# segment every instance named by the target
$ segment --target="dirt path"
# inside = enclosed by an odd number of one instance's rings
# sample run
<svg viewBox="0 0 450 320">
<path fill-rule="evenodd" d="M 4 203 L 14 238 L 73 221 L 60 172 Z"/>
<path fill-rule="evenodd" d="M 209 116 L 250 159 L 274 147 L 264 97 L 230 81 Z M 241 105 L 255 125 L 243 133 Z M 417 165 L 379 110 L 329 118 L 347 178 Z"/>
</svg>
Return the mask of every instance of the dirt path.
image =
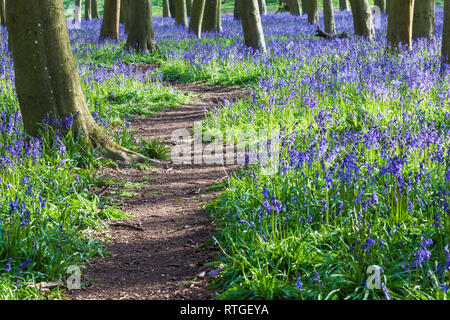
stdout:
<svg viewBox="0 0 450 320">
<path fill-rule="evenodd" d="M 80 290 L 75 290 L 67 296 L 71 299 L 209 299 L 215 295 L 204 288 L 211 278 L 206 275 L 211 269 L 204 265 L 211 261 L 213 252 L 204 245 L 211 239 L 213 225 L 208 215 L 203 209 L 204 205 L 214 200 L 219 193 L 208 188 L 226 177 L 225 168 L 220 165 L 176 165 L 168 163 L 161 168 L 143 170 L 134 168 L 108 169 L 101 174 L 140 184 L 140 187 L 130 191 L 137 193 L 132 197 L 120 199 L 124 202 L 123 210 L 132 215 L 133 219 L 110 225 L 108 232 L 112 237 L 109 241 L 108 251 L 111 255 L 105 258 L 97 257 L 88 263 L 83 273 L 82 282 L 93 279 Z M 159 116 L 133 121 L 132 128 L 138 132 L 138 137 L 162 137 L 170 144 L 172 130 L 183 128 L 190 130 L 195 122 L 204 118 L 205 109 L 209 109 L 225 99 L 231 100 L 244 96 L 247 92 L 241 89 L 224 88 L 203 84 L 178 84 L 177 89 L 200 94 L 193 103 L 176 109 L 161 112 Z M 226 167 L 227 172 L 234 167 Z"/>
</svg>

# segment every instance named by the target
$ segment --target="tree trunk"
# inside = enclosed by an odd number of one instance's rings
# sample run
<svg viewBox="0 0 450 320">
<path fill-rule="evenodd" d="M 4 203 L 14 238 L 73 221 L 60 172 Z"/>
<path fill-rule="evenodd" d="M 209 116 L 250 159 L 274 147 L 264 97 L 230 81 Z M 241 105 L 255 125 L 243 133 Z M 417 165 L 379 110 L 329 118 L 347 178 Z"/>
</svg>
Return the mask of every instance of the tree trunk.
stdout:
<svg viewBox="0 0 450 320">
<path fill-rule="evenodd" d="M 170 11 L 169 4 L 169 0 L 163 0 L 163 17 L 170 17 Z"/>
<path fill-rule="evenodd" d="M 318 21 L 318 5 L 317 0 L 306 0 L 309 2 L 308 5 L 308 13 L 307 11 L 308 17 L 308 23 L 312 25 L 316 24 Z M 307 1 L 305 0 L 304 0 L 302 1 Z"/>
<path fill-rule="evenodd" d="M 331 35 L 335 35 L 335 25 L 334 12 L 332 0 L 323 0 L 324 16 L 324 24 L 325 32 Z"/>
<path fill-rule="evenodd" d="M 190 33 L 194 33 L 199 39 L 201 36 L 202 29 L 203 13 L 204 15 L 205 1 L 207 0 L 193 0 L 192 6 L 191 15 L 189 22 L 189 26 L 188 30 Z"/>
<path fill-rule="evenodd" d="M 99 18 L 98 5 L 97 0 L 91 0 L 92 17 L 92 18 L 97 19 Z"/>
<path fill-rule="evenodd" d="M 1 21 L 1 25 L 6 26 L 6 13 L 5 9 L 6 7 L 5 0 L 0 0 L 0 11 Z"/>
<path fill-rule="evenodd" d="M 81 21 L 81 0 L 75 0 L 75 6 L 74 17 L 73 22 L 76 23 L 80 23 Z"/>
<path fill-rule="evenodd" d="M 221 0 L 207 0 L 205 4 L 204 12 L 203 16 L 202 29 L 203 32 L 208 31 L 212 32 L 221 31 L 221 20 L 220 16 L 221 12 Z M 241 12 L 242 15 L 242 9 Z"/>
<path fill-rule="evenodd" d="M 374 5 L 378 6 L 380 8 L 380 12 L 385 13 L 386 11 L 386 0 L 374 0 Z"/>
<path fill-rule="evenodd" d="M 340 10 L 347 10 L 349 9 L 348 5 L 348 1 L 346 0 L 339 0 L 339 6 Z"/>
<path fill-rule="evenodd" d="M 240 0 L 234 0 L 234 19 L 237 20 L 241 20 L 240 13 Z"/>
<path fill-rule="evenodd" d="M 41 121 L 50 113 L 54 116 L 64 119 L 70 116 L 74 116 L 72 129 L 81 133 L 86 142 L 94 148 L 98 147 L 103 156 L 107 158 L 129 162 L 138 161 L 145 161 L 146 157 L 130 151 L 114 143 L 100 126 L 94 120 L 89 110 L 82 90 L 80 77 L 72 52 L 64 13 L 63 2 L 59 0 L 41 0 L 37 1 L 21 0 L 9 1 L 6 9 L 14 67 L 15 77 L 15 86 L 23 121 L 24 129 L 32 136 L 38 135 Z M 30 69 L 35 71 L 30 73 Z"/>
<path fill-rule="evenodd" d="M 374 28 L 372 15 L 370 6 L 368 0 L 350 0 L 353 18 L 355 35 L 363 36 L 369 39 L 372 39 L 374 35 Z"/>
<path fill-rule="evenodd" d="M 177 25 L 181 25 L 182 26 L 187 27 L 187 15 L 186 0 L 176 0 L 175 5 L 176 3 L 176 12 L 175 21 Z"/>
<path fill-rule="evenodd" d="M 119 37 L 119 31 L 120 9 L 120 0 L 105 0 L 104 7 L 104 12 L 102 25 L 100 35 L 100 39 L 109 38 L 118 41 Z M 135 2 L 136 0 L 131 1 Z"/>
<path fill-rule="evenodd" d="M 92 15 L 91 0 L 85 0 L 85 20 L 90 20 L 92 19 Z"/>
<path fill-rule="evenodd" d="M 260 16 L 258 4 L 257 0 L 240 0 L 241 4 L 241 14 L 244 37 L 246 46 L 250 47 L 261 52 L 265 54 L 266 50 L 264 35 Z"/>
<path fill-rule="evenodd" d="M 177 0 L 168 0 L 169 2 L 169 12 L 171 17 L 174 18 L 175 18 L 176 14 L 176 8 L 175 1 Z"/>
<path fill-rule="evenodd" d="M 444 17 L 443 30 L 442 51 L 442 66 L 441 70 L 444 71 L 448 69 L 449 68 L 450 60 L 450 1 L 446 0 L 445 0 L 444 7 Z"/>
<path fill-rule="evenodd" d="M 418 0 L 414 2 L 414 7 L 413 28 L 412 35 L 414 39 L 421 38 L 426 38 L 430 39 L 434 37 L 435 27 L 435 0 Z"/>
<path fill-rule="evenodd" d="M 125 47 L 129 49 L 134 49 L 142 53 L 152 53 L 157 51 L 157 49 L 154 32 L 154 28 L 152 14 L 152 0 L 133 0 L 129 3 L 132 14 L 130 21 L 129 31 Z"/>
<path fill-rule="evenodd" d="M 262 15 L 266 15 L 267 13 L 266 0 L 258 0 L 258 4 L 260 13 Z"/>
<path fill-rule="evenodd" d="M 187 16 L 189 17 L 191 16 L 192 6 L 192 0 L 186 0 L 186 6 Z"/>
<path fill-rule="evenodd" d="M 309 4 L 308 0 L 302 0 L 301 3 L 302 15 L 303 15 L 307 14 L 308 10 Z"/>
<path fill-rule="evenodd" d="M 128 6 L 129 0 L 121 0 L 120 7 L 120 18 L 119 22 L 123 24 L 126 24 L 127 20 L 128 12 Z"/>
<path fill-rule="evenodd" d="M 301 13 L 300 12 L 300 0 L 288 0 L 287 3 L 289 7 L 289 10 L 292 15 L 297 15 L 298 17 Z"/>
<path fill-rule="evenodd" d="M 393 48 L 397 48 L 400 43 L 407 45 L 410 50 L 412 49 L 412 26 L 414 6 L 414 0 L 396 0 L 394 1 L 390 1 L 390 13 L 388 19 L 387 41 L 391 46 Z"/>
</svg>

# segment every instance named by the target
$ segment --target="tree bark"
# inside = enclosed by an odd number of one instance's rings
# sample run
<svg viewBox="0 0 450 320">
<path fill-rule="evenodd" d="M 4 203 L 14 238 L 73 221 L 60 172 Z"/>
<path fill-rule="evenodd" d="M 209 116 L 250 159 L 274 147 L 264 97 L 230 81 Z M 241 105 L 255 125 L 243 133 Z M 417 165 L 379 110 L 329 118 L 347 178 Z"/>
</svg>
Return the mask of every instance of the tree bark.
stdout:
<svg viewBox="0 0 450 320">
<path fill-rule="evenodd" d="M 265 54 L 266 50 L 264 35 L 260 16 L 258 3 L 257 0 L 240 0 L 241 4 L 241 14 L 244 37 L 246 46 L 250 47 L 261 52 Z"/>
<path fill-rule="evenodd" d="M 0 0 L 0 11 L 1 21 L 1 25 L 6 26 L 6 13 L 5 9 L 6 7 L 5 0 Z"/>
<path fill-rule="evenodd" d="M 74 19 L 74 23 L 80 23 L 81 21 L 81 0 L 75 0 L 75 4 Z M 9 2 L 8 3 L 9 5 Z"/>
<path fill-rule="evenodd" d="M 105 0 L 104 7 L 104 12 L 102 25 L 100 35 L 100 39 L 109 38 L 118 41 L 119 37 L 119 31 L 120 9 L 120 0 Z"/>
<path fill-rule="evenodd" d="M 318 5 L 317 0 L 306 0 L 309 2 L 308 5 L 308 13 L 307 11 L 308 17 L 308 23 L 312 25 L 316 24 L 318 21 Z M 304 0 L 302 1 L 307 1 L 305 0 Z"/>
<path fill-rule="evenodd" d="M 181 25 L 182 26 L 187 27 L 187 15 L 186 0 L 176 0 L 175 5 L 176 3 L 176 12 L 175 21 L 177 25 Z"/>
<path fill-rule="evenodd" d="M 323 0 L 324 16 L 324 24 L 325 32 L 331 35 L 335 35 L 335 25 L 334 12 L 332 0 Z"/>
<path fill-rule="evenodd" d="M 355 35 L 363 36 L 371 40 L 374 35 L 374 28 L 372 15 L 370 6 L 368 0 L 350 0 L 353 18 Z"/>
<path fill-rule="evenodd" d="M 142 53 L 152 53 L 157 51 L 157 49 L 154 32 L 154 28 L 152 14 L 152 0 L 132 0 L 129 4 L 132 13 L 127 41 L 125 47 L 128 49 L 134 49 Z"/>
<path fill-rule="evenodd" d="M 386 11 L 386 0 L 374 0 L 374 5 L 378 6 L 380 8 L 380 12 L 385 13 Z"/>
<path fill-rule="evenodd" d="M 412 49 L 412 24 L 413 20 L 414 0 L 397 0 L 393 1 L 390 1 L 390 5 L 388 21 L 387 40 L 392 48 L 398 48 L 400 43 L 407 45 L 410 50 Z"/>
<path fill-rule="evenodd" d="M 417 0 L 414 4 L 414 8 L 413 27 L 412 36 L 414 39 L 421 38 L 426 38 L 430 39 L 434 37 L 435 29 L 435 0 Z"/>
<path fill-rule="evenodd" d="M 288 0 L 287 3 L 289 7 L 289 10 L 292 15 L 296 15 L 297 16 L 301 15 L 300 8 L 300 0 Z"/>
<path fill-rule="evenodd" d="M 177 0 L 168 0 L 169 2 L 169 8 L 170 16 L 173 18 L 175 18 L 176 14 L 176 8 L 175 1 Z"/>
<path fill-rule="evenodd" d="M 450 1 L 446 0 L 445 0 L 444 7 L 444 17 L 443 30 L 442 51 L 442 71 L 446 71 L 449 67 L 450 61 Z"/>
<path fill-rule="evenodd" d="M 92 13 L 91 0 L 85 0 L 85 20 L 91 20 L 92 18 Z"/>
<path fill-rule="evenodd" d="M 169 0 L 163 0 L 163 17 L 170 17 L 170 11 L 169 4 Z"/>
<path fill-rule="evenodd" d="M 97 19 L 99 18 L 98 5 L 97 0 L 91 0 L 92 17 L 92 18 Z"/>
<path fill-rule="evenodd" d="M 203 16 L 202 29 L 203 32 L 207 31 L 212 32 L 221 32 L 221 16 L 220 18 L 221 10 L 221 0 L 207 0 L 205 4 L 204 12 Z M 241 9 L 243 8 L 241 4 Z M 242 14 L 242 9 L 241 13 Z"/>
<path fill-rule="evenodd" d="M 343 10 L 347 10 L 349 9 L 347 0 L 339 0 L 339 6 L 340 10 L 345 11 Z"/>
<path fill-rule="evenodd" d="M 192 6 L 192 0 L 186 0 L 186 6 L 187 16 L 189 17 L 191 16 Z"/>
<path fill-rule="evenodd" d="M 199 39 L 201 36 L 202 29 L 203 13 L 204 15 L 205 1 L 207 0 L 193 0 L 192 6 L 191 15 L 189 22 L 189 26 L 188 30 L 190 33 L 194 33 Z"/>
<path fill-rule="evenodd" d="M 240 0 L 234 0 L 234 19 L 237 20 L 241 20 L 240 13 Z"/>
<path fill-rule="evenodd" d="M 89 110 L 82 90 L 80 77 L 73 55 L 70 43 L 62 0 L 41 0 L 37 1 L 21 0 L 8 1 L 6 11 L 14 66 L 16 91 L 22 116 L 24 128 L 31 136 L 39 135 L 40 123 L 49 113 L 62 119 L 73 116 L 73 131 L 81 133 L 85 141 L 93 148 L 98 147 L 103 156 L 110 159 L 129 162 L 138 161 L 145 161 L 147 158 L 124 148 L 114 143 L 106 133 L 94 120 Z"/>
<path fill-rule="evenodd" d="M 128 6 L 129 0 L 121 0 L 120 3 L 120 18 L 119 22 L 123 24 L 126 24 L 127 20 L 128 12 Z"/>
<path fill-rule="evenodd" d="M 266 0 L 258 0 L 258 4 L 261 16 L 262 15 L 266 15 L 267 13 Z"/>
</svg>

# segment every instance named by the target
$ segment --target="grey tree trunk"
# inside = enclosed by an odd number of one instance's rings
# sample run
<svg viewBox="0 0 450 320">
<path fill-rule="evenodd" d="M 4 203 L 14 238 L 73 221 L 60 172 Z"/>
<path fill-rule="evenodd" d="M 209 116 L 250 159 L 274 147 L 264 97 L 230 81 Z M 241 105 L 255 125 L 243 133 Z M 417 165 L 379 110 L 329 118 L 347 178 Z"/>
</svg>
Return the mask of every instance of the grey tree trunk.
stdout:
<svg viewBox="0 0 450 320">
<path fill-rule="evenodd" d="M 297 15 L 297 16 L 301 15 L 300 8 L 300 0 L 288 0 L 287 3 L 289 7 L 289 10 L 292 15 Z"/>
<path fill-rule="evenodd" d="M 426 38 L 430 39 L 434 37 L 435 29 L 435 0 L 416 0 L 414 4 L 413 28 L 412 35 L 413 39 L 422 38 Z"/>
<path fill-rule="evenodd" d="M 169 0 L 163 0 L 163 4 L 162 2 L 163 8 L 163 17 L 170 17 L 170 11 L 169 4 Z"/>
<path fill-rule="evenodd" d="M 119 37 L 119 31 L 120 9 L 120 0 L 105 0 L 104 7 L 104 12 L 102 25 L 100 35 L 100 39 L 109 38 L 118 41 Z"/>
<path fill-rule="evenodd" d="M 98 5 L 97 0 L 91 0 L 91 6 L 92 14 L 92 18 L 97 19 L 99 18 Z"/>
<path fill-rule="evenodd" d="M 1 21 L 1 25 L 6 26 L 6 13 L 5 9 L 6 3 L 5 5 L 5 0 L 0 0 L 0 11 Z"/>
<path fill-rule="evenodd" d="M 80 23 L 81 21 L 81 0 L 75 0 L 75 4 L 74 19 L 74 23 Z"/>
<path fill-rule="evenodd" d="M 259 8 L 257 0 L 240 0 L 241 4 L 241 14 L 244 37 L 246 46 L 250 47 L 261 52 L 265 54 L 266 50 L 264 35 L 260 15 Z"/>
<path fill-rule="evenodd" d="M 23 121 L 24 129 L 32 136 L 39 135 L 40 123 L 50 113 L 63 119 L 69 116 L 74 116 L 73 129 L 81 133 L 85 141 L 93 148 L 98 147 L 104 157 L 116 160 L 131 161 L 145 161 L 146 157 L 130 151 L 114 143 L 100 126 L 99 127 L 89 111 L 81 85 L 81 81 L 70 43 L 62 0 L 41 0 L 37 1 L 21 0 L 9 1 L 6 9 L 15 76 L 15 86 Z M 30 73 L 30 69 L 35 71 Z"/>
<path fill-rule="evenodd" d="M 445 0 L 444 7 L 444 19 L 443 30 L 442 51 L 442 71 L 444 71 L 449 68 L 450 60 L 450 1 L 446 0 Z"/>
<path fill-rule="evenodd" d="M 379 7 L 381 12 L 384 13 L 386 12 L 386 0 L 374 0 L 374 5 L 375 5 Z"/>
<path fill-rule="evenodd" d="M 318 21 L 318 4 L 317 0 L 306 0 L 309 2 L 308 7 L 308 13 L 307 11 L 308 17 L 308 23 L 312 25 L 316 24 Z M 305 0 L 304 0 L 302 1 L 307 1 Z"/>
<path fill-rule="evenodd" d="M 240 0 L 234 0 L 234 18 L 235 20 L 239 20 L 241 19 L 240 14 Z"/>
<path fill-rule="evenodd" d="M 152 14 L 152 0 L 133 0 L 129 3 L 132 14 L 130 21 L 129 30 L 127 40 L 125 47 L 128 49 L 134 49 L 142 53 L 152 53 L 157 51 L 157 49 L 154 32 L 154 28 Z"/>
<path fill-rule="evenodd" d="M 205 4 L 202 25 L 202 30 L 203 32 L 207 31 L 212 32 L 216 32 L 214 31 L 221 32 L 221 0 L 207 0 Z"/>
<path fill-rule="evenodd" d="M 92 18 L 92 13 L 91 0 L 85 0 L 85 20 L 91 20 Z"/>
<path fill-rule="evenodd" d="M 192 4 L 192 0 L 186 0 L 186 6 L 187 16 L 189 17 L 191 16 Z"/>
<path fill-rule="evenodd" d="M 335 35 L 335 26 L 334 11 L 333 4 L 332 0 L 323 0 L 324 16 L 324 22 L 325 32 L 331 35 Z"/>
<path fill-rule="evenodd" d="M 339 0 L 339 6 L 340 10 L 347 10 L 349 9 L 348 5 L 348 1 L 346 0 Z"/>
<path fill-rule="evenodd" d="M 262 15 L 266 15 L 267 13 L 266 0 L 258 0 L 258 4 L 261 16 Z"/>
<path fill-rule="evenodd" d="M 182 26 L 187 27 L 187 15 L 186 0 L 176 0 L 175 5 L 176 12 L 175 21 L 177 25 L 181 25 Z"/>
<path fill-rule="evenodd" d="M 204 15 L 205 1 L 207 0 L 193 0 L 191 13 L 191 17 L 190 17 L 188 30 L 190 33 L 194 33 L 199 39 L 201 36 L 202 29 L 203 13 Z"/>
<path fill-rule="evenodd" d="M 374 35 L 374 28 L 372 15 L 371 8 L 369 4 L 368 0 L 350 0 L 353 18 L 355 35 L 363 36 L 369 39 L 372 39 Z"/>
<path fill-rule="evenodd" d="M 400 43 L 407 45 L 410 50 L 412 49 L 412 28 L 414 5 L 414 0 L 396 0 L 390 2 L 389 14 L 388 21 L 387 40 L 392 48 L 397 48 Z"/>
</svg>

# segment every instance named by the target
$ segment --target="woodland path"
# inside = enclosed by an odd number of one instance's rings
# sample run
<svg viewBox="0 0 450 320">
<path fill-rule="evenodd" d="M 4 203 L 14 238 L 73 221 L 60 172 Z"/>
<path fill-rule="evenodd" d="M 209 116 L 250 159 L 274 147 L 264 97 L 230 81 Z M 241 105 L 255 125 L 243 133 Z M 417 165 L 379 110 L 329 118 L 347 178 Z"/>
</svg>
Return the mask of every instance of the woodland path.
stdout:
<svg viewBox="0 0 450 320">
<path fill-rule="evenodd" d="M 207 245 L 213 233 L 214 226 L 212 220 L 203 208 L 217 197 L 220 191 L 214 191 L 209 188 L 226 177 L 228 172 L 236 167 L 230 166 L 225 168 L 221 165 L 176 165 L 168 161 L 160 168 L 143 169 L 124 167 L 117 169 L 105 169 L 100 173 L 106 177 L 118 178 L 135 183 L 139 183 L 141 187 L 133 189 L 134 196 L 122 198 L 123 204 L 122 209 L 134 218 L 111 224 L 107 231 L 109 237 L 107 249 L 110 255 L 104 258 L 96 257 L 88 263 L 82 271 L 82 283 L 88 281 L 80 290 L 74 290 L 66 295 L 70 299 L 127 299 L 212 299 L 215 294 L 204 289 L 211 279 L 207 274 L 212 268 L 204 265 L 212 260 L 214 250 Z M 183 105 L 178 108 L 161 111 L 158 116 L 144 118 L 132 121 L 131 128 L 138 133 L 136 138 L 163 137 L 169 146 L 171 143 L 171 135 L 174 129 L 186 128 L 191 132 L 194 122 L 203 119 L 206 110 L 210 109 L 226 99 L 233 100 L 249 94 L 243 89 L 227 88 L 204 84 L 173 84 L 179 90 L 196 94 L 191 104 Z"/>
</svg>

